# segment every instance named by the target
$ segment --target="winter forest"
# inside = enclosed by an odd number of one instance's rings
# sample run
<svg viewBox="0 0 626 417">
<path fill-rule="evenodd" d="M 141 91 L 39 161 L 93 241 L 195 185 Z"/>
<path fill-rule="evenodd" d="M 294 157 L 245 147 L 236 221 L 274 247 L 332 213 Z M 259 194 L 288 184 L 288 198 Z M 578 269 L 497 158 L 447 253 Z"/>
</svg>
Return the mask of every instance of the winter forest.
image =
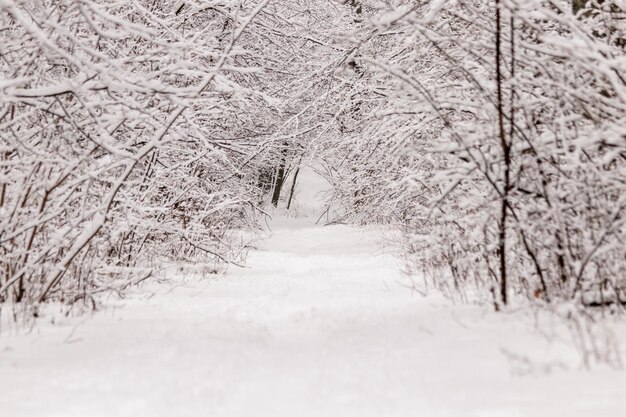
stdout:
<svg viewBox="0 0 626 417">
<path fill-rule="evenodd" d="M 626 1 L 617 0 L 0 0 L 0 415 L 4 417 L 49 416 L 335 416 L 462 417 L 620 416 L 626 407 L 626 157 Z"/>
</svg>

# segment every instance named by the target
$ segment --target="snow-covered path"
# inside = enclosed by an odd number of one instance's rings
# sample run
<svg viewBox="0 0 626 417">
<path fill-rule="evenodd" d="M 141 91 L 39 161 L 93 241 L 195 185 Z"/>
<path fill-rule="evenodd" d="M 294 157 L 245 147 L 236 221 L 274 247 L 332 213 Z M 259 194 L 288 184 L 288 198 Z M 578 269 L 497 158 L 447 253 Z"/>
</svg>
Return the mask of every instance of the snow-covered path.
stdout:
<svg viewBox="0 0 626 417">
<path fill-rule="evenodd" d="M 0 338 L 0 417 L 82 416 L 86 417 L 279 416 L 361 417 L 372 416 L 468 417 L 475 416 L 619 416 L 624 408 L 624 374 L 612 371 L 584 372 L 560 369 L 576 361 L 567 349 L 540 341 L 525 325 L 473 306 L 452 306 L 435 296 L 425 298 L 407 288 L 395 258 L 378 253 L 375 231 L 339 226 L 316 227 L 305 220 L 289 220 L 274 223 L 272 236 L 250 255 L 249 268 L 208 280 L 188 279 L 172 289 L 152 283 L 146 290 L 151 296 L 138 294 L 123 302 L 122 308 L 105 310 L 91 318 L 43 328 L 30 335 L 5 335 Z M 542 362 L 510 361 L 512 356 L 529 348 L 539 352 Z"/>
</svg>

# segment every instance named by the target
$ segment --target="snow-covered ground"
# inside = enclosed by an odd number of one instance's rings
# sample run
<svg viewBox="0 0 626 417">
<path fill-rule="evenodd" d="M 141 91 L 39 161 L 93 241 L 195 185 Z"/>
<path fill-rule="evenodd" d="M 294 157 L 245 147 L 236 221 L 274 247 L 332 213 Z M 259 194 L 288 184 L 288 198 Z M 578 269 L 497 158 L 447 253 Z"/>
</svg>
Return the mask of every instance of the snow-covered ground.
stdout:
<svg viewBox="0 0 626 417">
<path fill-rule="evenodd" d="M 626 408 L 626 373 L 607 369 L 581 370 L 579 356 L 567 340 L 542 338 L 525 314 L 495 314 L 482 307 L 468 305 L 454 306 L 434 293 L 426 297 L 408 288 L 408 279 L 399 272 L 399 261 L 377 249 L 380 231 L 342 226 L 314 226 L 316 216 L 295 219 L 275 218 L 270 236 L 251 253 L 247 269 L 231 269 L 227 275 L 210 278 L 171 276 L 174 285 L 150 283 L 135 291 L 129 298 L 90 317 L 67 319 L 52 326 L 43 318 L 31 334 L 3 333 L 0 337 L 0 416 L 6 417 L 227 416 L 303 416 L 501 417 L 621 416 Z"/>
</svg>

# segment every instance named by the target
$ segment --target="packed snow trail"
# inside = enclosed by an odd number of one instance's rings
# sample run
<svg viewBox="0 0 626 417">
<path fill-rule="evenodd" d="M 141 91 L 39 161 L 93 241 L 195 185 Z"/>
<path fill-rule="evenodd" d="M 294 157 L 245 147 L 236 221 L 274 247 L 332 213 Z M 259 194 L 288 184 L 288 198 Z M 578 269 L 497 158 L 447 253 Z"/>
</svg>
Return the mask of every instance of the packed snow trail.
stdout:
<svg viewBox="0 0 626 417">
<path fill-rule="evenodd" d="M 119 308 L 102 311 L 92 318 L 44 327 L 30 335 L 5 335 L 0 338 L 0 416 L 7 417 L 224 416 L 338 416 L 455 416 L 614 416 L 623 404 L 624 374 L 610 371 L 589 373 L 563 369 L 549 361 L 542 365 L 525 364 L 527 376 L 513 376 L 514 367 L 501 350 L 525 350 L 529 332 L 521 324 L 492 315 L 477 307 L 453 307 L 435 296 L 426 298 L 408 289 L 395 259 L 379 253 L 376 243 L 377 232 L 343 226 L 317 227 L 304 220 L 284 220 L 273 225 L 273 235 L 251 254 L 248 268 L 211 279 L 187 279 L 171 290 L 155 283 L 149 286 L 154 296 L 134 296 Z M 548 361 L 549 350 L 540 355 Z"/>
<path fill-rule="evenodd" d="M 52 327 L 43 317 L 31 334 L 16 334 L 5 327 L 0 335 L 0 417 L 370 417 L 505 417 L 622 416 L 626 405 L 624 372 L 605 370 L 582 372 L 575 367 L 579 360 L 570 342 L 545 341 L 532 326 L 532 320 L 522 320 L 518 315 L 494 314 L 485 307 L 455 306 L 433 293 L 426 297 L 410 289 L 409 280 L 399 272 L 400 261 L 380 252 L 380 231 L 344 226 L 316 226 L 315 190 L 324 186 L 305 172 L 301 179 L 306 182 L 297 210 L 311 217 L 298 219 L 276 218 L 270 236 L 251 253 L 245 269 L 231 268 L 227 275 L 204 278 L 175 274 L 170 277 L 174 284 L 148 283 L 122 301 L 109 300 L 104 309 L 91 317 L 60 319 Z"/>
</svg>

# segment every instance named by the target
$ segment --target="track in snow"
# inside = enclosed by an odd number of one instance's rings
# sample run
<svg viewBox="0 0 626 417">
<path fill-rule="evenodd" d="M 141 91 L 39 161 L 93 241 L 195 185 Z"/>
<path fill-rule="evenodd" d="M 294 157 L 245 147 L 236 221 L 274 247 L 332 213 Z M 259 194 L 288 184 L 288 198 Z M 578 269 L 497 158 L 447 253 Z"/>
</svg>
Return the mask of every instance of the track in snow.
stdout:
<svg viewBox="0 0 626 417">
<path fill-rule="evenodd" d="M 554 369 L 551 375 L 540 367 L 522 377 L 511 375 L 511 364 L 501 352 L 502 344 L 519 348 L 521 324 L 508 323 L 499 316 L 480 317 L 485 311 L 474 307 L 451 307 L 437 298 L 423 298 L 405 287 L 395 259 L 378 253 L 375 243 L 376 232 L 341 226 L 315 227 L 299 219 L 275 224 L 273 234 L 249 259 L 250 268 L 209 280 L 191 280 L 171 290 L 153 284 L 154 297 L 138 296 L 126 301 L 123 308 L 102 312 L 74 328 L 76 323 L 44 328 L 29 336 L 4 336 L 0 341 L 0 413 L 3 417 L 96 416 L 210 416 L 459 416 L 613 416 L 618 406 L 623 406 L 623 374 L 609 371 L 591 374 Z"/>
</svg>

